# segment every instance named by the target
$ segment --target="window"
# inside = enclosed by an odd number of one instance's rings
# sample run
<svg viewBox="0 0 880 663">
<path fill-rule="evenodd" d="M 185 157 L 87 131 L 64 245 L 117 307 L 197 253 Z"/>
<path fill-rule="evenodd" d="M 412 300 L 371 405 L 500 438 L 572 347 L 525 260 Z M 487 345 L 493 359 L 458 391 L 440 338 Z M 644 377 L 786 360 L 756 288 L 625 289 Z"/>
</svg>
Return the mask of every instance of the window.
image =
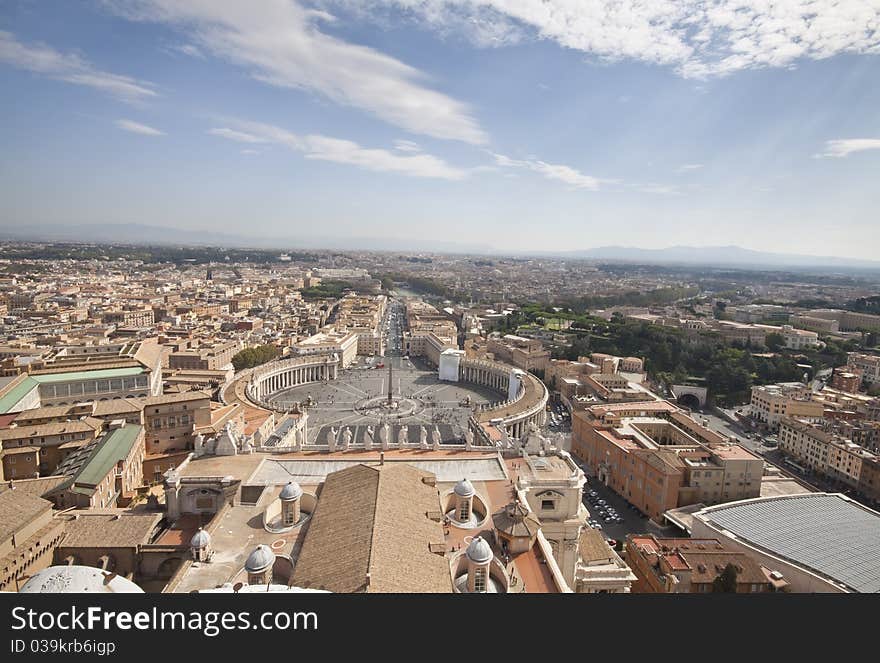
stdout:
<svg viewBox="0 0 880 663">
<path fill-rule="evenodd" d="M 474 570 L 474 592 L 486 592 L 487 583 L 486 582 L 486 568 L 479 568 Z"/>
<path fill-rule="evenodd" d="M 555 501 L 551 499 L 544 499 L 541 503 L 542 510 L 553 510 L 555 507 Z"/>
</svg>

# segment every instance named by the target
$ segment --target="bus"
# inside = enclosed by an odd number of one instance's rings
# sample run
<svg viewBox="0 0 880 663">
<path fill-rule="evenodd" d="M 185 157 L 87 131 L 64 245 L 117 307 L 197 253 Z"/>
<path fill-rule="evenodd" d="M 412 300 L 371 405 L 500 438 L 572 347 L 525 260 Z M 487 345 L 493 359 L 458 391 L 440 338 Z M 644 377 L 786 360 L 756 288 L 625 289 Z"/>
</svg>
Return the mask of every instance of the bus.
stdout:
<svg viewBox="0 0 880 663">
<path fill-rule="evenodd" d="M 807 474 L 808 470 L 804 467 L 791 459 L 787 459 L 783 461 L 785 465 L 787 465 L 802 474 Z"/>
</svg>

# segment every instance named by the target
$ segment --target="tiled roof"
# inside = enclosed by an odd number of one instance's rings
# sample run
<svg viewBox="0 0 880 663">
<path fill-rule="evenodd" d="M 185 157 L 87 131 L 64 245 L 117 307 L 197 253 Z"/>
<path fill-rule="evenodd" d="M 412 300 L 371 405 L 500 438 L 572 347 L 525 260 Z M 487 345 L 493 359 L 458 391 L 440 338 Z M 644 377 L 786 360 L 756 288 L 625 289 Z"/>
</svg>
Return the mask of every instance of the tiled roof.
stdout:
<svg viewBox="0 0 880 663">
<path fill-rule="evenodd" d="M 52 509 L 52 503 L 28 492 L 13 490 L 6 490 L 0 494 L 0 541 L 4 541 L 48 509 Z"/>
<path fill-rule="evenodd" d="M 291 581 L 293 585 L 311 588 L 324 588 L 334 592 L 377 592 L 381 593 L 452 592 L 452 581 L 448 562 L 443 556 L 430 552 L 429 545 L 444 542 L 443 524 L 428 517 L 429 512 L 439 514 L 440 506 L 437 489 L 421 481 L 433 476 L 404 463 L 389 463 L 384 465 L 359 465 L 329 474 L 324 484 Z"/>
</svg>

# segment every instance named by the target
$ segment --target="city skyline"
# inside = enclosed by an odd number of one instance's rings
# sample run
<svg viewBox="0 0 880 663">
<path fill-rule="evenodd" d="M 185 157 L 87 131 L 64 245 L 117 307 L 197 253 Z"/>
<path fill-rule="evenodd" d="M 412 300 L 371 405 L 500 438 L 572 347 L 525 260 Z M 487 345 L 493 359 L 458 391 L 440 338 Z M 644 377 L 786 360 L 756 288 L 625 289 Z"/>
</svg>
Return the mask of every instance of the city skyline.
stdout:
<svg viewBox="0 0 880 663">
<path fill-rule="evenodd" d="M 483 245 L 505 252 L 582 250 L 606 246 L 730 246 L 784 253 L 871 259 L 877 242 L 875 180 L 880 134 L 872 109 L 878 107 L 876 9 L 864 3 L 792 5 L 786 10 L 718 3 L 710 12 L 697 3 L 661 3 L 649 10 L 636 3 L 618 11 L 597 2 L 595 22 L 574 3 L 482 1 L 434 2 L 324 0 L 320 2 L 266 1 L 254 12 L 237 2 L 108 1 L 84 4 L 12 2 L 0 10 L 0 79 L 12 102 L 2 108 L 2 227 L 19 228 L 42 224 L 141 224 L 211 233 L 339 239 L 361 236 Z"/>
</svg>

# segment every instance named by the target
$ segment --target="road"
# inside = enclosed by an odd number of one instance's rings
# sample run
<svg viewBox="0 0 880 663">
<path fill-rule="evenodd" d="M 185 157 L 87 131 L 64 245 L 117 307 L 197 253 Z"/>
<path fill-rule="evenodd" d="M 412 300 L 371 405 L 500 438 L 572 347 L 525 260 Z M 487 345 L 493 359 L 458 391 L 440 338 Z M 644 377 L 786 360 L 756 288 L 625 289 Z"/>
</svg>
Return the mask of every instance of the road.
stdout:
<svg viewBox="0 0 880 663">
<path fill-rule="evenodd" d="M 671 526 L 659 526 L 630 505 L 625 499 L 606 486 L 594 476 L 590 474 L 586 465 L 573 457 L 575 461 L 584 472 L 587 478 L 587 485 L 584 489 L 583 503 L 590 515 L 590 520 L 598 520 L 606 539 L 612 539 L 618 542 L 624 542 L 627 534 L 642 534 L 651 533 L 661 537 L 681 536 L 681 531 Z M 623 519 L 624 523 L 605 523 L 598 514 L 598 507 L 592 503 L 604 499 L 608 505 L 612 506 Z M 590 491 L 595 491 L 597 496 L 591 499 Z"/>
</svg>

